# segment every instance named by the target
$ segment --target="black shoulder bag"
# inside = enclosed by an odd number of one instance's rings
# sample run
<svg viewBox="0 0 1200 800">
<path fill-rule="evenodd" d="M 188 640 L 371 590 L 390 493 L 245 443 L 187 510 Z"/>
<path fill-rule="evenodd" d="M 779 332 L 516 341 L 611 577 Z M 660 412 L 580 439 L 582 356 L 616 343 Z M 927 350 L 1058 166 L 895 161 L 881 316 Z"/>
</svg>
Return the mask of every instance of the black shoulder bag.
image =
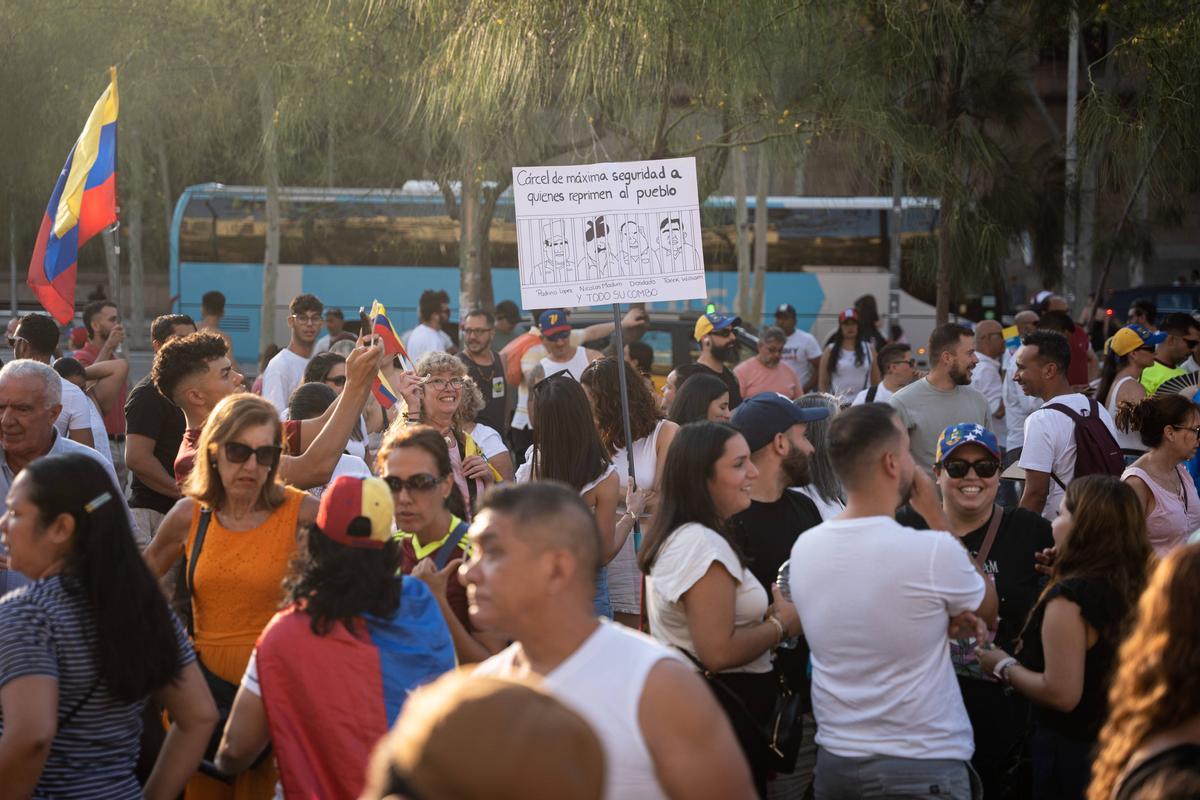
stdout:
<svg viewBox="0 0 1200 800">
<path fill-rule="evenodd" d="M 232 783 L 233 779 L 215 768 L 215 758 L 239 687 L 207 669 L 197 649 L 196 661 L 207 684 L 217 709 L 219 718 L 204 754 L 200 769 L 205 774 Z M 187 586 L 191 594 L 193 605 L 195 600 L 194 574 L 213 513 L 210 508 L 202 508 L 192 551 L 187 564 Z M 270 755 L 271 749 L 268 745 L 250 767 L 257 767 Z M 194 605 L 187 625 L 188 635 L 194 640 L 195 635 L 194 626 Z"/>
</svg>

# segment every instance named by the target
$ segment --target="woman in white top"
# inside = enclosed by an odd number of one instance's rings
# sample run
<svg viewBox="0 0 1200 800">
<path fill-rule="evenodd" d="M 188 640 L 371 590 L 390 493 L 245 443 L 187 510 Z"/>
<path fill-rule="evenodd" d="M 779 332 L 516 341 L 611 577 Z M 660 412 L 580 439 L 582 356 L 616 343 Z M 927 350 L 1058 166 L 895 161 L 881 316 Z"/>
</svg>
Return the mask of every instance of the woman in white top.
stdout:
<svg viewBox="0 0 1200 800">
<path fill-rule="evenodd" d="M 646 595 L 651 635 L 688 653 L 742 700 L 747 710 L 765 729 L 777 697 L 770 653 L 780 642 L 801 632 L 796 608 L 774 588 L 773 604 L 725 532 L 727 519 L 749 507 L 752 482 L 758 475 L 745 439 L 729 425 L 699 421 L 681 428 L 669 449 L 660 480 L 660 504 L 637 558 L 646 576 Z M 764 788 L 769 765 L 765 748 L 744 748 L 758 787 Z"/>
<path fill-rule="evenodd" d="M 858 312 L 853 309 L 845 309 L 839 316 L 839 328 L 823 352 L 819 366 L 819 390 L 835 395 L 842 404 L 849 404 L 858 392 L 881 381 L 873 347 L 870 343 L 869 332 L 863 330 L 858 317 Z"/>
<path fill-rule="evenodd" d="M 620 530 L 627 537 L 633 521 L 627 514 L 617 526 L 618 482 L 611 460 L 604 450 L 596 430 L 587 398 L 581 386 L 573 377 L 563 374 L 544 379 L 531 389 L 529 409 L 535 443 L 528 448 L 525 459 L 515 474 L 515 481 L 556 480 L 575 488 L 595 515 L 606 554 L 615 552 L 619 545 L 616 539 Z M 595 606 L 598 615 L 612 618 L 612 608 L 609 599 L 606 571 L 602 566 L 597 576 Z"/>
<path fill-rule="evenodd" d="M 1191 533 L 1200 527 L 1200 500 L 1194 483 L 1184 465 L 1194 457 L 1200 444 L 1200 408 L 1181 394 L 1148 397 L 1136 406 L 1124 405 L 1118 412 L 1115 423 L 1119 431 L 1138 434 L 1142 443 L 1148 450 L 1125 470 L 1121 477 L 1136 493 L 1145 513 L 1147 534 L 1150 543 L 1159 559 L 1185 544 Z"/>
<path fill-rule="evenodd" d="M 1106 342 L 1105 357 L 1097 397 L 1101 399 L 1114 420 L 1123 404 L 1138 405 L 1147 395 L 1140 379 L 1143 370 L 1154 363 L 1155 345 L 1166 337 L 1159 333 L 1152 333 L 1140 325 L 1132 325 L 1122 328 Z M 1118 430 L 1116 439 L 1122 449 L 1144 452 L 1146 448 L 1136 433 Z"/>
<path fill-rule="evenodd" d="M 629 403 L 630 430 L 633 441 L 633 462 L 637 486 L 646 488 L 646 502 L 652 505 L 666 455 L 679 427 L 673 422 L 663 419 L 653 396 L 632 367 L 625 363 L 625 369 Z M 624 497 L 629 491 L 629 458 L 625 443 L 625 435 L 616 358 L 606 357 L 593 362 L 582 373 L 581 384 L 589 400 L 601 443 L 611 457 L 619 483 L 618 496 Z M 613 542 L 617 549 L 601 555 L 609 562 L 607 567 L 609 594 L 616 620 L 635 628 L 639 627 L 641 607 L 641 575 L 635 557 L 636 537 L 617 535 L 621 542 Z M 624 502 L 618 505 L 618 527 L 623 531 L 626 517 L 632 527 L 632 519 Z M 640 519 L 641 530 L 646 530 L 649 517 L 644 514 Z"/>
<path fill-rule="evenodd" d="M 833 468 L 828 443 L 829 427 L 839 410 L 838 399 L 829 394 L 811 393 L 802 396 L 794 401 L 797 406 L 804 408 L 822 407 L 828 410 L 828 416 L 807 424 L 806 435 L 813 447 L 813 452 L 809 457 L 810 483 L 792 490 L 805 495 L 814 502 L 823 520 L 828 520 L 840 514 L 845 508 L 845 492 Z"/>
<path fill-rule="evenodd" d="M 469 375 L 464 377 L 461 404 L 454 418 L 454 427 L 467 433 L 475 440 L 484 457 L 499 474 L 503 481 L 513 481 L 514 471 L 512 456 L 500 433 L 489 426 L 476 422 L 476 417 L 486 406 L 481 390 Z"/>
</svg>

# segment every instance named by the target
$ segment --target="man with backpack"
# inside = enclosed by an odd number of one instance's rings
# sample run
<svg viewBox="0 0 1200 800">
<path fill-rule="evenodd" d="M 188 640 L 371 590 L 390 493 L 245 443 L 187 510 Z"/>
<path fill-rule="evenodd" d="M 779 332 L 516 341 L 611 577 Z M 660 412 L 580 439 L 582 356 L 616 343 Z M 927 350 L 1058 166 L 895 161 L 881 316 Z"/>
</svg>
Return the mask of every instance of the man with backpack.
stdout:
<svg viewBox="0 0 1200 800">
<path fill-rule="evenodd" d="M 1015 356 L 1015 380 L 1026 394 L 1044 400 L 1043 406 L 1029 415 L 1025 422 L 1025 438 L 1019 464 L 1025 471 L 1025 488 L 1019 505 L 1052 520 L 1056 517 L 1067 485 L 1077 477 L 1090 474 L 1120 475 L 1125 467 L 1113 421 L 1108 411 L 1094 400 L 1072 389 L 1068 376 L 1068 367 L 1071 357 L 1070 344 L 1064 335 L 1052 331 L 1038 330 L 1025 337 Z"/>
</svg>

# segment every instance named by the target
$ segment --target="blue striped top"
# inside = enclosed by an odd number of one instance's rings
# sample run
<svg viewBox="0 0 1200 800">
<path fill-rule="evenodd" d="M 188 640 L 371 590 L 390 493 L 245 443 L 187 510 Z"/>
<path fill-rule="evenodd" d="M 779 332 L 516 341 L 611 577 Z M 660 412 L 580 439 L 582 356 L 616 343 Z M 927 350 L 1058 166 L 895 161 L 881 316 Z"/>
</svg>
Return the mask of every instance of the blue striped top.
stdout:
<svg viewBox="0 0 1200 800">
<path fill-rule="evenodd" d="M 54 677 L 59 682 L 58 730 L 34 794 L 34 798 L 72 798 L 76 800 L 123 800 L 143 797 L 135 776 L 144 702 L 125 703 L 113 696 L 102 682 L 98 684 L 93 616 L 83 593 L 67 591 L 70 579 L 56 574 L 10 592 L 0 600 L 0 688 L 17 678 L 33 675 Z M 182 664 L 186 665 L 196 658 L 181 624 L 175 624 Z M 5 727 L 0 709 L 0 735 Z M 74 708 L 74 715 L 63 723 Z"/>
</svg>

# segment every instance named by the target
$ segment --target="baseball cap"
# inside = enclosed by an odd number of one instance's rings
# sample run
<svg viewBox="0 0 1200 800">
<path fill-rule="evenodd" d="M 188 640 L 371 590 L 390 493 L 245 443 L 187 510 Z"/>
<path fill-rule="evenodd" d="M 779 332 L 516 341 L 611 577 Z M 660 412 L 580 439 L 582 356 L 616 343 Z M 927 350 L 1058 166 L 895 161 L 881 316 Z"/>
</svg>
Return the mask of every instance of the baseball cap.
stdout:
<svg viewBox="0 0 1200 800">
<path fill-rule="evenodd" d="M 852 308 L 847 308 L 840 313 L 838 317 L 839 324 L 847 320 L 858 320 L 859 318 L 858 312 Z"/>
<path fill-rule="evenodd" d="M 816 421 L 828 416 L 828 409 L 823 407 L 800 408 L 783 395 L 775 392 L 764 392 L 742 401 L 733 414 L 730 424 L 745 437 L 752 453 L 770 443 L 776 434 L 783 433 L 795 424 Z"/>
<path fill-rule="evenodd" d="M 323 493 L 315 522 L 326 536 L 342 545 L 358 548 L 381 549 L 391 536 L 394 517 L 394 505 L 388 485 L 381 479 L 374 477 L 365 478 L 344 475 L 337 478 Z"/>
<path fill-rule="evenodd" d="M 742 324 L 740 317 L 721 314 L 714 311 L 705 314 L 697 319 L 694 330 L 694 340 L 699 341 L 714 330 L 721 330 Z"/>
<path fill-rule="evenodd" d="M 1106 350 L 1110 350 L 1119 356 L 1124 356 L 1144 346 L 1154 346 L 1160 343 L 1166 338 L 1167 334 L 1163 332 L 1151 332 L 1143 326 L 1138 324 L 1131 324 L 1120 329 L 1111 337 L 1106 345 Z"/>
<path fill-rule="evenodd" d="M 542 312 L 538 318 L 538 327 L 543 337 L 550 339 L 559 339 L 569 335 L 571 328 L 564 311 L 560 309 L 551 309 Z"/>
<path fill-rule="evenodd" d="M 940 463 L 952 453 L 957 448 L 967 444 L 977 444 L 983 447 L 996 458 L 1001 458 L 1001 451 L 997 440 L 994 434 L 981 425 L 972 423 L 961 423 L 947 427 L 941 434 L 937 444 L 935 458 L 935 463 Z"/>
<path fill-rule="evenodd" d="M 797 312 L 794 306 L 788 303 L 783 303 L 778 306 L 774 312 L 776 316 L 783 315 L 797 316 Z"/>
</svg>

